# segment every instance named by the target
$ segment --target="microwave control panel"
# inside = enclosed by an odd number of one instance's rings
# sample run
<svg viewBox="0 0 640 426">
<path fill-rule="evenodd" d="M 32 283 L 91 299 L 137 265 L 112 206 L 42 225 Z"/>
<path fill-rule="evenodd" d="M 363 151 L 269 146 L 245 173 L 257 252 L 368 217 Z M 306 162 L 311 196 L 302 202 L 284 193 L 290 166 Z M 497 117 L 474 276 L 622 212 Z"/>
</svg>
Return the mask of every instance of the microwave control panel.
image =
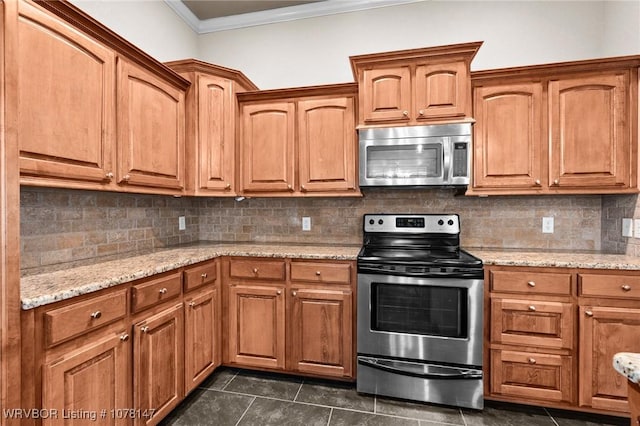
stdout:
<svg viewBox="0 0 640 426">
<path fill-rule="evenodd" d="M 465 142 L 456 142 L 453 144 L 452 175 L 454 177 L 464 177 L 468 176 L 468 144 Z"/>
</svg>

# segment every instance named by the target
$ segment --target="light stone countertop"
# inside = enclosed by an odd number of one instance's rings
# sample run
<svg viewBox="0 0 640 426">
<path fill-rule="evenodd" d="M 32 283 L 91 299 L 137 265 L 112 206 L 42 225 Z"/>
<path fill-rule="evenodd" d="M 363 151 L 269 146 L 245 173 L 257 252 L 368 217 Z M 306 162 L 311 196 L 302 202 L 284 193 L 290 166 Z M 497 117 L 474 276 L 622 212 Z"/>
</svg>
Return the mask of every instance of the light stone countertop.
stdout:
<svg viewBox="0 0 640 426">
<path fill-rule="evenodd" d="M 640 383 L 640 354 L 636 353 L 622 352 L 620 353 L 616 353 L 613 358 L 613 368 L 632 382 L 637 384 Z"/>
<path fill-rule="evenodd" d="M 361 245 L 316 245 L 273 243 L 227 243 L 201 242 L 193 244 L 158 250 L 146 254 L 125 256 L 116 260 L 100 261 L 81 266 L 67 265 L 57 265 L 51 269 L 44 268 L 40 271 L 24 271 L 21 280 L 21 299 L 22 309 L 26 310 L 99 290 L 222 256 L 286 257 L 291 258 L 313 259 L 356 260 Z M 553 267 L 624 270 L 640 270 L 640 257 L 613 254 L 589 253 L 580 253 L 564 251 L 547 251 L 474 248 L 465 248 L 472 254 L 480 258 L 487 265 L 519 266 L 528 267 Z"/>
<path fill-rule="evenodd" d="M 224 243 L 200 243 L 197 244 L 159 250 L 151 253 L 53 271 L 30 275 L 26 275 L 21 278 L 21 308 L 25 310 L 96 291 L 211 259 L 222 256 L 282 257 L 308 259 L 355 260 L 361 246 L 337 245 L 301 245 L 276 243 L 272 244 Z"/>
</svg>

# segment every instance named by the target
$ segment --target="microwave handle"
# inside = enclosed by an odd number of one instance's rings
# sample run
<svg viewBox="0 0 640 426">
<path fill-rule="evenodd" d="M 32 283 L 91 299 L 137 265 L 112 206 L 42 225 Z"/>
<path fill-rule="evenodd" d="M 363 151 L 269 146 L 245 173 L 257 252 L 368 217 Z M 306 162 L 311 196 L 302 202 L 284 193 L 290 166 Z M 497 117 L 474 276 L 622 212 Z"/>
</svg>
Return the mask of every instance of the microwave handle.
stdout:
<svg viewBox="0 0 640 426">
<path fill-rule="evenodd" d="M 442 144 L 443 168 L 443 182 L 448 184 L 451 180 L 450 171 L 451 166 L 452 148 L 451 150 L 452 144 L 450 138 L 443 138 L 444 140 Z"/>
</svg>

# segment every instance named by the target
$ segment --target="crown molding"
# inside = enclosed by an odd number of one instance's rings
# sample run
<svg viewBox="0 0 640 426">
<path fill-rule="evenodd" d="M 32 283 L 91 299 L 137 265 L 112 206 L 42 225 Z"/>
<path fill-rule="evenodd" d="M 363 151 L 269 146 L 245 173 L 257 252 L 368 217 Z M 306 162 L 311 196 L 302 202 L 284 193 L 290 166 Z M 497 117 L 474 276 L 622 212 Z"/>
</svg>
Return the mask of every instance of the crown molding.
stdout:
<svg viewBox="0 0 640 426">
<path fill-rule="evenodd" d="M 184 20 L 195 33 L 202 34 L 281 22 L 291 21 L 308 18 L 324 16 L 411 3 L 421 2 L 429 0 L 330 0 L 269 10 L 204 20 L 200 21 L 181 0 L 164 0 L 166 4 Z"/>
</svg>

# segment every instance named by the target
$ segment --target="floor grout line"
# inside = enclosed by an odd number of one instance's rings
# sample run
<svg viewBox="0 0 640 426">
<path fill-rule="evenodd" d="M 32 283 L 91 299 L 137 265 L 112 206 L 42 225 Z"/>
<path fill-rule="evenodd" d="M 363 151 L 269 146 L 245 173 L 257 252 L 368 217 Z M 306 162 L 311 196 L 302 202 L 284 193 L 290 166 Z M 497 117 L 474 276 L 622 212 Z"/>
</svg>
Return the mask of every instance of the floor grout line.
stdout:
<svg viewBox="0 0 640 426">
<path fill-rule="evenodd" d="M 329 417 L 327 422 L 327 426 L 329 426 L 330 425 L 333 413 L 333 408 L 331 408 L 330 411 Z"/>
<path fill-rule="evenodd" d="M 297 392 L 293 399 L 293 402 L 298 402 L 296 401 L 299 395 L 304 384 L 304 378 L 301 382 Z"/>
<path fill-rule="evenodd" d="M 237 421 L 235 426 L 238 426 L 246 414 L 257 398 L 258 397 L 254 397 L 252 401 L 251 402 Z"/>
<path fill-rule="evenodd" d="M 543 407 L 544 410 L 549 417 L 552 421 L 555 426 L 559 426 L 557 422 L 554 417 L 550 414 L 546 407 Z"/>
</svg>

